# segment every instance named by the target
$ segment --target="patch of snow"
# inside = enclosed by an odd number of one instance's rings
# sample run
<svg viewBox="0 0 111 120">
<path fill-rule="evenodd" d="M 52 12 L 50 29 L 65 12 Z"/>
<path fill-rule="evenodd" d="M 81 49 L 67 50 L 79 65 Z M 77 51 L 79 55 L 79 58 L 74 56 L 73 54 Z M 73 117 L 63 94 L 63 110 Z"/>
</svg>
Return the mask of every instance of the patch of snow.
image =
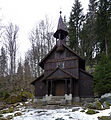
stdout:
<svg viewBox="0 0 111 120">
<path fill-rule="evenodd" d="M 19 103 L 20 106 L 24 105 L 22 104 L 24 103 Z"/>
<path fill-rule="evenodd" d="M 84 109 L 81 108 L 83 107 L 76 107 L 68 108 L 56 109 L 50 110 L 52 109 L 31 109 L 31 108 L 29 109 L 24 107 L 19 110 L 21 111 L 17 111 L 13 113 L 9 113 L 4 115 L 5 118 L 8 115 L 13 115 L 17 112 L 21 112 L 23 114 L 20 116 L 14 117 L 13 120 L 54 120 L 58 118 L 63 118 L 65 120 L 70 120 L 68 119 L 73 120 L 97 120 L 98 116 L 109 116 L 111 111 L 111 106 L 110 109 L 103 110 L 99 110 L 99 113 L 93 115 L 89 115 L 84 112 L 79 112 Z M 80 109 L 74 112 L 71 111 L 76 108 L 78 108 Z"/>
<path fill-rule="evenodd" d="M 33 99 L 28 99 L 27 102 L 24 103 L 27 104 L 31 102 L 32 100 Z"/>
<path fill-rule="evenodd" d="M 102 94 L 101 98 L 111 97 L 111 93 L 107 93 L 103 95 Z"/>
</svg>

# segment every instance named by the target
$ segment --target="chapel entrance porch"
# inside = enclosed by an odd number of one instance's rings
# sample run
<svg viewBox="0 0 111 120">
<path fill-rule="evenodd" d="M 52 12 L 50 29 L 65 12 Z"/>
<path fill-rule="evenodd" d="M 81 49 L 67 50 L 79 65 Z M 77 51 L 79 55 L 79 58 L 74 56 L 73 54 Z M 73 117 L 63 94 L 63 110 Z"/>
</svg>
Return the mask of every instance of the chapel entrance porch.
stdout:
<svg viewBox="0 0 111 120">
<path fill-rule="evenodd" d="M 73 89 L 74 85 L 72 84 L 74 84 L 73 79 L 60 79 L 62 80 L 58 79 L 56 80 L 47 80 L 46 83 L 46 92 L 49 97 L 49 95 L 56 96 L 65 96 L 66 93 L 68 95 L 73 93 Z"/>
<path fill-rule="evenodd" d="M 70 104 L 72 103 L 73 94 L 74 88 L 73 89 L 74 85 L 74 79 L 70 78 L 66 78 L 68 79 L 63 79 L 49 80 L 46 81 L 46 87 L 47 85 L 46 89 L 47 93 L 46 96 L 46 100 L 48 105 L 56 105 L 64 103 L 66 104 L 66 102 Z"/>
</svg>

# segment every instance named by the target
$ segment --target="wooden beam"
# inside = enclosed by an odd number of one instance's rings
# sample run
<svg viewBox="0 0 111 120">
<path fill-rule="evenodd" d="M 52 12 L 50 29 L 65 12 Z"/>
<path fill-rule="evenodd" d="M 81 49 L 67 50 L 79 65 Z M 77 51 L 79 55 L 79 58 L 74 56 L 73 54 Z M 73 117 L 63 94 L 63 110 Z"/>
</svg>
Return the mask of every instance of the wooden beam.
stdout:
<svg viewBox="0 0 111 120">
<path fill-rule="evenodd" d="M 68 67 L 62 68 L 63 70 L 68 69 L 75 69 L 79 68 L 75 66 L 73 67 Z M 45 69 L 45 71 L 54 71 L 56 69 Z"/>
<path fill-rule="evenodd" d="M 51 79 L 50 83 L 51 81 L 51 88 L 50 93 L 52 96 L 53 92 L 52 94 L 53 88 L 53 84 Z"/>
<path fill-rule="evenodd" d="M 68 83 L 66 79 L 65 80 L 65 94 L 68 94 Z"/>
<path fill-rule="evenodd" d="M 49 80 L 54 79 L 52 80 L 56 80 L 59 79 L 57 80 L 62 79 L 60 80 L 70 78 L 72 77 L 68 76 L 65 77 L 63 76 L 56 77 L 58 76 L 54 77 L 56 76 L 47 78 Z"/>
<path fill-rule="evenodd" d="M 46 93 L 48 96 L 48 90 L 49 84 L 48 86 L 49 82 L 47 79 L 46 84 Z"/>
<path fill-rule="evenodd" d="M 52 63 L 57 62 L 68 61 L 73 60 L 77 60 L 77 58 L 75 57 L 67 57 L 67 58 L 55 59 L 49 60 L 45 63 Z"/>
<path fill-rule="evenodd" d="M 70 94 L 72 94 L 72 79 L 70 77 Z"/>
</svg>

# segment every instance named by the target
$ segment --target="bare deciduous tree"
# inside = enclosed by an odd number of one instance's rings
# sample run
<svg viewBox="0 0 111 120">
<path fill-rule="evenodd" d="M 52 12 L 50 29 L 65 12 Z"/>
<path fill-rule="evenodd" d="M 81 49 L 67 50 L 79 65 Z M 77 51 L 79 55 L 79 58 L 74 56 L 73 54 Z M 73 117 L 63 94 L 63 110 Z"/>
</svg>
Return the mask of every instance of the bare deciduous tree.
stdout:
<svg viewBox="0 0 111 120">
<path fill-rule="evenodd" d="M 29 57 L 30 61 L 30 63 L 32 71 L 34 77 L 36 77 L 40 75 L 42 71 L 39 66 L 38 64 L 43 57 L 49 52 L 54 45 L 53 31 L 53 28 L 51 24 L 49 24 L 49 21 L 47 17 L 46 20 L 42 20 L 39 24 L 39 25 L 36 26 L 35 29 L 32 30 L 29 38 L 31 43 L 31 50 L 29 51 L 28 52 Z"/>
<path fill-rule="evenodd" d="M 10 83 L 14 85 L 14 76 L 16 69 L 16 59 L 17 45 L 17 39 L 18 31 L 19 29 L 17 25 L 13 25 L 11 22 L 7 28 L 6 26 L 5 40 L 5 44 L 9 57 L 9 69 L 10 79 Z"/>
</svg>

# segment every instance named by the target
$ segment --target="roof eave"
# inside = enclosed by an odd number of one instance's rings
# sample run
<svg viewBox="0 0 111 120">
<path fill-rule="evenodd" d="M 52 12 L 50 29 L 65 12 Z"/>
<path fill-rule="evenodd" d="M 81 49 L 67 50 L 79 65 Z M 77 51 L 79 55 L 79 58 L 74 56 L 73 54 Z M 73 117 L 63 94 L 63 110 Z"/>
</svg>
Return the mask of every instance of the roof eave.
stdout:
<svg viewBox="0 0 111 120">
<path fill-rule="evenodd" d="M 35 85 L 35 82 L 40 80 L 44 75 L 44 73 L 38 77 L 33 81 L 29 84 Z"/>
<path fill-rule="evenodd" d="M 93 77 L 91 74 L 84 70 L 81 69 L 79 70 L 92 77 Z"/>
</svg>

